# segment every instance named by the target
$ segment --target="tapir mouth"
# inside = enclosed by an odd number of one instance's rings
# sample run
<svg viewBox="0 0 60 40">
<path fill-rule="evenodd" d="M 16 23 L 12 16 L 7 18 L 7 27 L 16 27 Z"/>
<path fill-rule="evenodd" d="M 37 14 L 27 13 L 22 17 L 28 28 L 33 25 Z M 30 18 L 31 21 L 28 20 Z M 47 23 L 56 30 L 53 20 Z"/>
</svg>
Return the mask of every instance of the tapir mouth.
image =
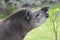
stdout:
<svg viewBox="0 0 60 40">
<path fill-rule="evenodd" d="M 47 19 L 49 16 L 49 14 L 47 13 L 45 15 Z"/>
</svg>

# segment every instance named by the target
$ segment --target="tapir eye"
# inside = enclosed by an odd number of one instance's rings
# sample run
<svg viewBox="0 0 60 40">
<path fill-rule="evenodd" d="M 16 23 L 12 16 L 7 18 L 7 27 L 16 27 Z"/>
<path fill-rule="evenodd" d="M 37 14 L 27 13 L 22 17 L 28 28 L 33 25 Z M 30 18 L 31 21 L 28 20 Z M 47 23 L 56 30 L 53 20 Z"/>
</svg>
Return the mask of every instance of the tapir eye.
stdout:
<svg viewBox="0 0 60 40">
<path fill-rule="evenodd" d="M 35 16 L 38 17 L 40 15 L 38 14 Z"/>
</svg>

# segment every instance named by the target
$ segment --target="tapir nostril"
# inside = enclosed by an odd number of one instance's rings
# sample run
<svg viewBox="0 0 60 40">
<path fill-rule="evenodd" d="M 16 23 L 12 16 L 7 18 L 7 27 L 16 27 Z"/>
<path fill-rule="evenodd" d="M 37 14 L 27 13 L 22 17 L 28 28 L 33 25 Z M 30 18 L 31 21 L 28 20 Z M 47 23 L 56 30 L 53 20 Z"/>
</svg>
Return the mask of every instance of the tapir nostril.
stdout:
<svg viewBox="0 0 60 40">
<path fill-rule="evenodd" d="M 46 15 L 45 13 L 46 18 L 50 17 L 49 16 L 48 12 Z"/>
<path fill-rule="evenodd" d="M 47 7 L 43 7 L 41 10 L 45 12 L 47 12 L 49 8 L 49 6 L 45 6 Z"/>
</svg>

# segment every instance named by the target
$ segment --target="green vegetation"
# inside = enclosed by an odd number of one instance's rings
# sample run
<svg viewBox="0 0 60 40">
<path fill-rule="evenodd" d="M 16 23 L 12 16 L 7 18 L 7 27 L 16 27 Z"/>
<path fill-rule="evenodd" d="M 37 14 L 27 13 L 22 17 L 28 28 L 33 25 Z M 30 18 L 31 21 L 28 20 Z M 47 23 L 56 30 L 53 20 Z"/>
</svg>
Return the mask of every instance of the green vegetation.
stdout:
<svg viewBox="0 0 60 40">
<path fill-rule="evenodd" d="M 11 8 L 11 5 L 9 5 L 6 10 L 0 10 L 0 19 L 2 19 L 6 17 L 16 11 L 16 9 L 12 6 Z"/>
</svg>

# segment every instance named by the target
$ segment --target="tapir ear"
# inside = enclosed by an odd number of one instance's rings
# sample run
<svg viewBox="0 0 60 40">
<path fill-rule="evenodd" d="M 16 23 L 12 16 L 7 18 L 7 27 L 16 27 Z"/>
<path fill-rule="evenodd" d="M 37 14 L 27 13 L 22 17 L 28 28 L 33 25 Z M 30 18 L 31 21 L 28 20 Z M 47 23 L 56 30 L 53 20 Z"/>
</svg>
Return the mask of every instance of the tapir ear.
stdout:
<svg viewBox="0 0 60 40">
<path fill-rule="evenodd" d="M 30 20 L 30 11 L 26 11 L 25 19 L 28 20 Z"/>
<path fill-rule="evenodd" d="M 30 15 L 30 11 L 26 11 L 26 16 L 29 16 Z"/>
<path fill-rule="evenodd" d="M 49 6 L 48 6 L 41 8 L 42 11 L 47 12 L 49 8 Z"/>
</svg>

